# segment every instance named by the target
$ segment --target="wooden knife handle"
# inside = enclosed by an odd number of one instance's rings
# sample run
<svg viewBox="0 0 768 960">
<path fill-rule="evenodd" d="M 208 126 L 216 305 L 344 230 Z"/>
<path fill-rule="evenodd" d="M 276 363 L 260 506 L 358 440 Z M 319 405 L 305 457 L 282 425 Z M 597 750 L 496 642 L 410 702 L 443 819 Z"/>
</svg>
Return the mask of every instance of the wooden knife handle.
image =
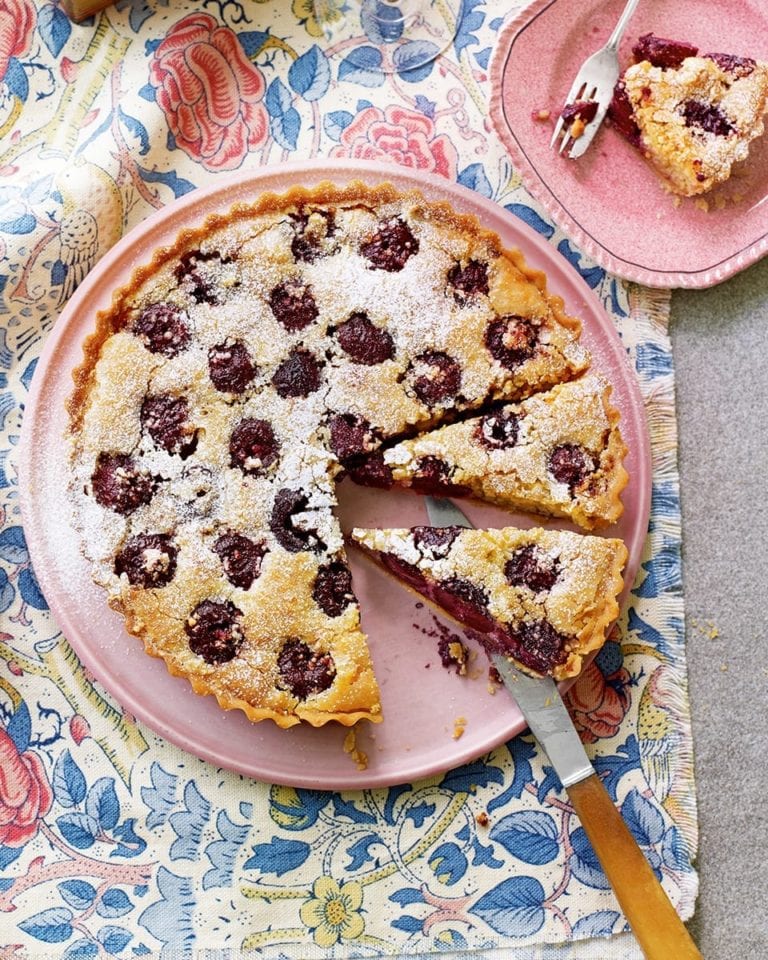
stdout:
<svg viewBox="0 0 768 960">
<path fill-rule="evenodd" d="M 567 788 L 568 795 L 636 938 L 648 960 L 702 960 L 702 955 L 697 948 L 631 833 L 597 775 L 595 774 Z"/>
</svg>

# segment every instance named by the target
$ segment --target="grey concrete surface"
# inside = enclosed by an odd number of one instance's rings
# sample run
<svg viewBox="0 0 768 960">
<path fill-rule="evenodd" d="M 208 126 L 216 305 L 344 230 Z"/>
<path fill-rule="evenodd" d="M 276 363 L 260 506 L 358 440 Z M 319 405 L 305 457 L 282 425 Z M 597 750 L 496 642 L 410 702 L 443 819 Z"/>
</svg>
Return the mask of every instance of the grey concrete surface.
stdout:
<svg viewBox="0 0 768 960">
<path fill-rule="evenodd" d="M 696 913 L 689 926 L 706 960 L 768 960 L 768 806 L 768 554 L 768 263 L 768 258 L 727 282 L 707 291 L 677 291 L 673 294 L 670 327 L 676 372 L 683 526 L 683 568 L 687 618 L 687 641 L 700 824 L 699 868 L 701 884 Z"/>
</svg>

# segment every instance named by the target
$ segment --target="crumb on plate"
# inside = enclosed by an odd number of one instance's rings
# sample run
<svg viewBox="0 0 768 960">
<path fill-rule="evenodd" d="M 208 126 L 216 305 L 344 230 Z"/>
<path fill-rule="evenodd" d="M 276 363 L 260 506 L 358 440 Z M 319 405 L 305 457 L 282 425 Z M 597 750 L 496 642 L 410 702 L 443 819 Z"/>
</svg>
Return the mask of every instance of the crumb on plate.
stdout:
<svg viewBox="0 0 768 960">
<path fill-rule="evenodd" d="M 358 770 L 366 770 L 368 766 L 368 759 L 367 754 L 358 748 L 356 740 L 356 730 L 353 726 L 347 733 L 344 740 L 343 747 L 344 752 L 350 755 Z"/>
</svg>

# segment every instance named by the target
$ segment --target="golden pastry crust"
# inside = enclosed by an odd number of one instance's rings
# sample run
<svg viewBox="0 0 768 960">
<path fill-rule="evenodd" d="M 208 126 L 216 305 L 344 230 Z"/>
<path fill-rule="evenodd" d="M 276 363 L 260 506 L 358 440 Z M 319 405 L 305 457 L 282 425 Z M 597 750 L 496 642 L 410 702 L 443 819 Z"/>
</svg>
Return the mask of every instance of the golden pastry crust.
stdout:
<svg viewBox="0 0 768 960">
<path fill-rule="evenodd" d="M 170 672 L 188 678 L 196 692 L 215 695 L 222 707 L 243 709 L 252 721 L 269 718 L 281 725 L 381 719 L 378 692 L 348 573 L 335 507 L 334 480 L 348 459 L 375 449 L 384 440 L 433 426 L 455 411 L 476 409 L 491 399 L 524 396 L 580 374 L 590 361 L 578 341 L 580 322 L 564 314 L 562 300 L 547 293 L 544 274 L 528 269 L 520 253 L 502 250 L 498 238 L 444 203 L 427 203 L 420 194 L 354 182 L 265 195 L 182 232 L 172 247 L 158 251 L 114 296 L 111 308 L 98 314 L 69 401 L 73 494 L 77 525 L 95 577 L 150 654 L 164 658 Z"/>
<path fill-rule="evenodd" d="M 488 652 L 507 655 L 527 671 L 561 680 L 579 674 L 584 657 L 604 644 L 607 630 L 619 613 L 617 598 L 623 587 L 622 571 L 627 559 L 627 549 L 621 540 L 536 528 L 523 531 L 510 527 L 494 530 L 418 527 L 411 529 L 369 530 L 354 528 L 351 538 L 390 572 L 464 626 L 468 626 L 481 636 Z"/>
<path fill-rule="evenodd" d="M 611 386 L 601 374 L 586 374 L 580 378 L 535 395 L 519 403 L 504 405 L 481 417 L 473 417 L 406 440 L 385 451 L 384 458 L 398 484 L 418 487 L 425 463 L 434 470 L 434 461 L 444 465 L 444 475 L 450 495 L 465 494 L 509 509 L 569 518 L 587 531 L 616 522 L 624 511 L 620 496 L 629 479 L 622 463 L 627 451 L 619 429 L 620 414 L 610 403 Z"/>
<path fill-rule="evenodd" d="M 629 67 L 623 75 L 622 83 L 632 108 L 634 121 L 639 129 L 642 151 L 672 191 L 683 196 L 698 196 L 730 178 L 734 164 L 747 159 L 751 142 L 763 134 L 768 95 L 768 63 L 757 62 L 748 74 L 741 76 L 722 68 L 713 58 L 696 56 L 685 58 L 679 67 L 666 69 L 644 60 Z"/>
</svg>

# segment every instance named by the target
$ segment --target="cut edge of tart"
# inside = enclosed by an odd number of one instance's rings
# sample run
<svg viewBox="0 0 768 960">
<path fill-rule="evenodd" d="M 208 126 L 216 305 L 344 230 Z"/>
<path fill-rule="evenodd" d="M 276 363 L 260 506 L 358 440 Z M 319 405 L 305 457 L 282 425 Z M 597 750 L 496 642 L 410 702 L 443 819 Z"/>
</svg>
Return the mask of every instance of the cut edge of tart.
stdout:
<svg viewBox="0 0 768 960">
<path fill-rule="evenodd" d="M 436 609 L 478 636 L 488 654 L 502 654 L 533 675 L 549 675 L 559 681 L 579 674 L 584 658 L 604 644 L 608 629 L 619 614 L 618 597 L 624 585 L 622 573 L 629 554 L 622 540 L 538 528 L 479 530 L 456 527 L 416 527 L 409 529 L 378 530 L 354 528 L 351 540 L 399 581 L 434 605 Z"/>
<path fill-rule="evenodd" d="M 647 159 L 669 190 L 682 196 L 697 196 L 730 179 L 735 164 L 748 159 L 750 144 L 764 133 L 764 117 L 768 102 L 768 63 L 722 53 L 700 53 L 694 45 L 645 34 L 640 37 L 633 50 L 634 62 L 623 72 L 616 85 L 610 109 L 612 123 Z"/>
<path fill-rule="evenodd" d="M 568 518 L 587 531 L 615 523 L 623 513 L 621 494 L 630 479 L 622 462 L 628 451 L 619 430 L 620 413 L 610 402 L 611 386 L 601 374 L 588 373 L 515 404 L 500 405 L 480 416 L 473 416 L 405 440 L 384 451 L 384 464 L 390 468 L 394 484 L 437 496 L 468 496 L 512 510 Z M 364 469 L 351 474 L 365 484 Z"/>
<path fill-rule="evenodd" d="M 520 251 L 509 250 L 473 216 L 456 213 L 447 202 L 427 202 L 419 192 L 353 182 L 339 188 L 331 183 L 264 195 L 184 230 L 115 292 L 110 309 L 98 312 L 68 403 L 75 522 L 96 581 L 148 652 L 226 709 L 242 709 L 251 720 L 272 719 L 280 726 L 382 719 L 379 693 L 346 562 L 333 485 L 347 461 L 389 439 L 431 427 L 457 412 L 481 408 L 490 401 L 526 396 L 584 372 L 590 357 L 578 341 L 580 322 L 565 313 L 562 299 L 547 292 L 544 273 L 528 268 Z"/>
</svg>

